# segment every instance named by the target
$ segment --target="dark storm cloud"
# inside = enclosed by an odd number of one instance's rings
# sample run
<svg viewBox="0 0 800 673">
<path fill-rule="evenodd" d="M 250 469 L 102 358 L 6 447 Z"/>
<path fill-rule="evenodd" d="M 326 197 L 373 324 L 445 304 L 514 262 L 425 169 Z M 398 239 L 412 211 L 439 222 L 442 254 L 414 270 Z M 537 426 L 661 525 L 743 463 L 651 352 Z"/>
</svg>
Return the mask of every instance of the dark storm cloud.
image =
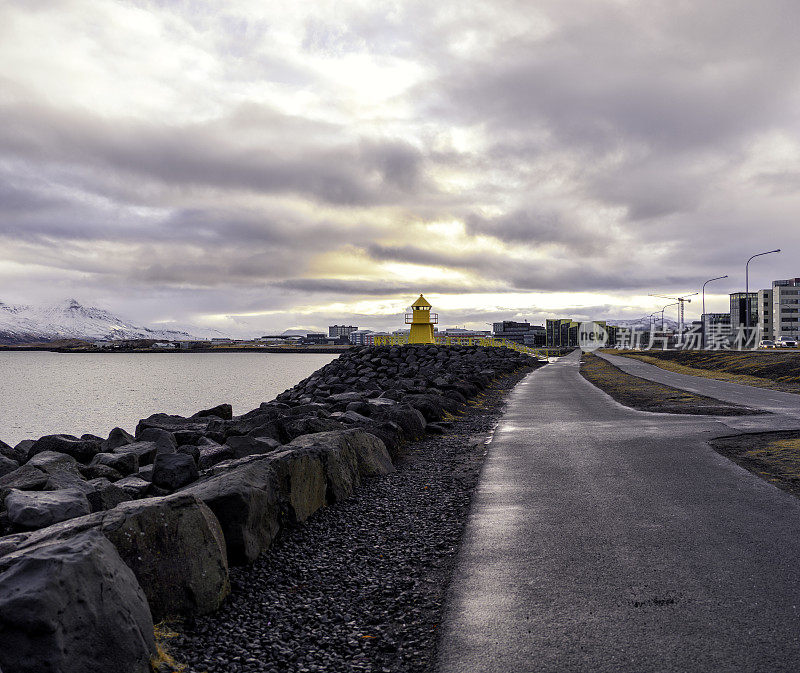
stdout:
<svg viewBox="0 0 800 673">
<path fill-rule="evenodd" d="M 482 234 L 496 238 L 507 243 L 521 243 L 533 246 L 538 246 L 551 244 L 562 246 L 577 255 L 586 256 L 602 253 L 604 248 L 611 243 L 608 231 L 600 231 L 570 220 L 570 214 L 553 211 L 539 211 L 528 208 L 514 211 L 498 217 L 490 218 L 471 213 L 464 218 L 466 229 L 471 235 Z"/>
<path fill-rule="evenodd" d="M 414 296 L 420 293 L 421 285 L 427 293 L 457 294 L 467 292 L 495 292 L 502 288 L 490 285 L 475 286 L 462 283 L 451 283 L 411 281 L 406 283 L 374 281 L 364 281 L 329 278 L 298 278 L 270 284 L 272 287 L 287 290 L 349 296 L 357 295 L 374 296 L 388 296 L 403 295 Z"/>
<path fill-rule="evenodd" d="M 511 259 L 502 253 L 488 252 L 465 254 L 407 246 L 399 247 L 372 245 L 365 250 L 370 256 L 381 261 L 392 261 L 423 265 L 445 267 L 475 272 L 479 277 L 496 282 L 494 287 L 483 291 L 505 292 L 518 291 L 581 291 L 588 287 L 597 290 L 634 290 L 650 287 L 653 283 L 653 276 L 636 265 L 624 262 L 624 251 L 617 251 L 617 257 L 609 257 L 609 263 L 599 263 L 594 259 L 572 255 L 541 260 Z M 679 279 L 681 274 L 666 274 L 659 270 L 658 282 L 671 284 Z M 348 286 L 356 290 L 358 285 Z"/>
<path fill-rule="evenodd" d="M 400 262 L 423 265 L 456 268 L 472 268 L 477 270 L 484 265 L 486 260 L 485 256 L 477 253 L 467 254 L 450 252 L 445 249 L 441 250 L 411 246 L 388 246 L 377 244 L 367 245 L 366 252 L 374 260 Z"/>
<path fill-rule="evenodd" d="M 251 108 L 237 111 L 229 118 L 203 124 L 182 125 L 111 121 L 85 113 L 21 104 L 0 106 L 0 152 L 15 159 L 76 166 L 98 172 L 96 182 L 102 185 L 104 172 L 136 176 L 163 184 L 249 190 L 261 193 L 294 193 L 338 205 L 374 205 L 390 202 L 418 186 L 421 179 L 423 155 L 405 142 L 370 139 L 343 142 L 335 137 L 331 125 L 299 121 L 268 110 L 261 113 Z"/>
</svg>

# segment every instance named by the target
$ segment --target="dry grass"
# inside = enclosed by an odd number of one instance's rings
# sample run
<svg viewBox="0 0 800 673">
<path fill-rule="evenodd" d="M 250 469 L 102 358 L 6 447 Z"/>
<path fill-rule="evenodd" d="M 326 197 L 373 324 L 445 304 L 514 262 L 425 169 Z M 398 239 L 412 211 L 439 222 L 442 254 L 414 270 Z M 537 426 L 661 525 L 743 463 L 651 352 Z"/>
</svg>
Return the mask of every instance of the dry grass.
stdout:
<svg viewBox="0 0 800 673">
<path fill-rule="evenodd" d="M 588 380 L 622 404 L 639 410 L 652 412 L 703 415 L 749 415 L 757 412 L 740 406 L 713 399 L 637 377 L 624 372 L 617 367 L 593 354 L 585 354 L 582 358 L 580 372 Z"/>
<path fill-rule="evenodd" d="M 152 669 L 159 672 L 168 670 L 178 673 L 186 670 L 186 665 L 177 663 L 169 652 L 168 641 L 178 636 L 164 621 L 154 626 L 154 632 L 156 643 L 156 655 L 151 658 L 150 664 Z"/>
<path fill-rule="evenodd" d="M 721 438 L 709 443 L 717 451 L 758 476 L 780 488 L 800 497 L 800 431 L 778 431 L 780 432 L 748 434 Z"/>
</svg>

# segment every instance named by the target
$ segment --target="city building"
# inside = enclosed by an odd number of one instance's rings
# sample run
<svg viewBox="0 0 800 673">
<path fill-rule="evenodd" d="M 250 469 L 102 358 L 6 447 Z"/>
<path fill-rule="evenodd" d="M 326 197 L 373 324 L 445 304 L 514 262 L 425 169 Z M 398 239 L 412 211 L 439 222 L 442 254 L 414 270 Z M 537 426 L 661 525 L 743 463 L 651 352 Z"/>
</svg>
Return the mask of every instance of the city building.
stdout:
<svg viewBox="0 0 800 673">
<path fill-rule="evenodd" d="M 538 340 L 546 340 L 545 331 L 544 327 L 538 326 L 533 326 L 527 322 L 504 321 L 493 323 L 493 334 L 494 338 L 503 339 L 517 343 L 521 345 L 525 345 L 526 336 L 531 335 L 528 340 L 534 342 Z M 539 334 L 538 338 L 535 334 Z"/>
<path fill-rule="evenodd" d="M 323 333 L 307 333 L 303 341 L 304 344 L 313 345 L 323 345 L 327 343 L 328 337 Z"/>
<path fill-rule="evenodd" d="M 774 339 L 773 306 L 773 298 L 774 294 L 772 289 L 762 289 L 757 292 L 758 315 L 758 319 L 756 323 L 758 327 L 759 339 Z"/>
<path fill-rule="evenodd" d="M 531 326 L 531 328 L 523 337 L 523 345 L 532 348 L 541 348 L 546 346 L 546 328 L 543 326 Z"/>
<path fill-rule="evenodd" d="M 358 330 L 358 326 L 333 325 L 328 327 L 328 336 L 332 338 L 348 337 L 351 333 Z"/>
<path fill-rule="evenodd" d="M 580 323 L 568 318 L 564 319 L 546 319 L 546 346 L 549 348 L 565 348 L 578 346 L 578 331 Z"/>
<path fill-rule="evenodd" d="M 731 328 L 734 332 L 741 326 L 746 326 L 747 322 L 747 307 L 749 302 L 750 318 L 749 326 L 757 326 L 759 314 L 758 309 L 758 292 L 738 292 L 730 294 L 730 306 Z"/>
<path fill-rule="evenodd" d="M 772 306 L 773 328 L 769 337 L 765 334 L 761 337 L 777 340 L 797 340 L 800 335 L 800 277 L 786 280 L 775 280 L 772 284 Z"/>
<path fill-rule="evenodd" d="M 348 335 L 349 341 L 352 345 L 363 346 L 368 344 L 368 335 L 372 335 L 374 333 L 373 330 L 365 329 L 360 329 L 352 332 Z"/>
</svg>

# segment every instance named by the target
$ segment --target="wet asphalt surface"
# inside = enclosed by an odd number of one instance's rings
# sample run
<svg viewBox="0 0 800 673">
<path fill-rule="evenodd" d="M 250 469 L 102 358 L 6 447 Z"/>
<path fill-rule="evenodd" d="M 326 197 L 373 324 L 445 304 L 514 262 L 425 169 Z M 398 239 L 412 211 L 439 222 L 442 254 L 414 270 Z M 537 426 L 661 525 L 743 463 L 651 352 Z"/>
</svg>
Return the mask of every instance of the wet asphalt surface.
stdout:
<svg viewBox="0 0 800 673">
<path fill-rule="evenodd" d="M 580 377 L 576 353 L 528 375 L 514 391 L 492 442 L 474 499 L 448 600 L 437 665 L 440 673 L 557 671 L 797 671 L 800 664 L 800 501 L 730 462 L 707 446 L 706 440 L 748 429 L 800 426 L 782 393 L 745 387 L 751 408 L 760 399 L 768 409 L 788 414 L 728 418 L 646 413 L 624 407 Z M 697 393 L 740 403 L 721 382 L 687 377 Z M 676 375 L 660 370 L 651 379 L 677 387 Z"/>
</svg>

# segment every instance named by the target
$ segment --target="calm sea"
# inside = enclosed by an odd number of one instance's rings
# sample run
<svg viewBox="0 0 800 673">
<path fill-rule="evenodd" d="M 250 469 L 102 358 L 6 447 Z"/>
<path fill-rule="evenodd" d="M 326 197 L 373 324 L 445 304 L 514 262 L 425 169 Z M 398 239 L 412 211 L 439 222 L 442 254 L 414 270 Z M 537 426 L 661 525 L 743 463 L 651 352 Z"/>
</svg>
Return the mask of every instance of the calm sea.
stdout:
<svg viewBox="0 0 800 673">
<path fill-rule="evenodd" d="M 139 419 L 158 412 L 185 415 L 223 403 L 231 403 L 235 414 L 244 413 L 273 398 L 337 357 L 329 354 L 213 353 L 99 354 L 35 352 L 0 352 L 0 439 L 12 445 L 24 439 L 59 433 L 78 435 L 90 433 L 105 437 L 115 425 L 133 431 Z"/>
</svg>

